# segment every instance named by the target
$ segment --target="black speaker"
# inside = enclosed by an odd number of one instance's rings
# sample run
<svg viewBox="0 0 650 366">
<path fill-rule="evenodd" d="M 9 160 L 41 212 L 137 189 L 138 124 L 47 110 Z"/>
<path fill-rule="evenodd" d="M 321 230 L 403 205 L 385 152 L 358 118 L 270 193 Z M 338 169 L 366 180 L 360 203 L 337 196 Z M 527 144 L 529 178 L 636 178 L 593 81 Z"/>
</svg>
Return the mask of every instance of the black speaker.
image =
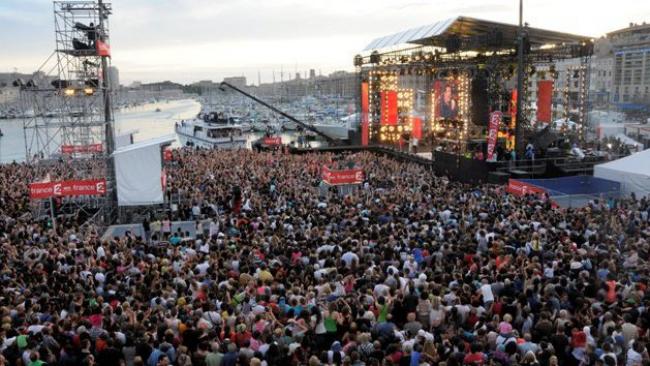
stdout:
<svg viewBox="0 0 650 366">
<path fill-rule="evenodd" d="M 377 64 L 381 61 L 379 53 L 377 51 L 373 51 L 370 56 L 370 63 L 375 64 Z"/>
<path fill-rule="evenodd" d="M 459 36 L 455 35 L 451 35 L 446 38 L 445 43 L 446 52 L 449 53 L 455 53 L 461 50 L 461 40 Z"/>
<path fill-rule="evenodd" d="M 489 121 L 489 115 L 488 94 L 487 90 L 488 86 L 488 80 L 484 72 L 478 72 L 472 80 L 471 85 L 471 119 L 475 126 L 487 126 Z"/>
</svg>

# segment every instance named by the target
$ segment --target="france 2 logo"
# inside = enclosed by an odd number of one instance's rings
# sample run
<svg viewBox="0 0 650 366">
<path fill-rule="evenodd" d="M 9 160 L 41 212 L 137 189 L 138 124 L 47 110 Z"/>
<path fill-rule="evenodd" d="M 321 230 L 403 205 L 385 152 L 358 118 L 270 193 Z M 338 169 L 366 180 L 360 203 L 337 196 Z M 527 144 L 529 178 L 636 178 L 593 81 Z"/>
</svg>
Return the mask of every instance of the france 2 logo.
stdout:
<svg viewBox="0 0 650 366">
<path fill-rule="evenodd" d="M 97 182 L 96 185 L 96 192 L 100 194 L 104 194 L 106 191 L 105 182 Z"/>
</svg>

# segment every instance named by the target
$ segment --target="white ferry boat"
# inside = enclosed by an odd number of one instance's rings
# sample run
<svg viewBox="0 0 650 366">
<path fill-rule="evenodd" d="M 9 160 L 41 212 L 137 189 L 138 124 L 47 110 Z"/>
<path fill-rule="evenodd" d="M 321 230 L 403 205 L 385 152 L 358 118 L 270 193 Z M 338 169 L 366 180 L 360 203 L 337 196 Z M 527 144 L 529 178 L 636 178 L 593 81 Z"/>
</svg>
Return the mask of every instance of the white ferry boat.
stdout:
<svg viewBox="0 0 650 366">
<path fill-rule="evenodd" d="M 245 148 L 247 140 L 242 126 L 236 125 L 231 125 L 213 124 L 197 119 L 192 120 L 177 122 L 175 127 L 175 131 L 179 137 L 180 143 L 184 146 L 192 146 L 210 149 L 230 149 Z"/>
</svg>

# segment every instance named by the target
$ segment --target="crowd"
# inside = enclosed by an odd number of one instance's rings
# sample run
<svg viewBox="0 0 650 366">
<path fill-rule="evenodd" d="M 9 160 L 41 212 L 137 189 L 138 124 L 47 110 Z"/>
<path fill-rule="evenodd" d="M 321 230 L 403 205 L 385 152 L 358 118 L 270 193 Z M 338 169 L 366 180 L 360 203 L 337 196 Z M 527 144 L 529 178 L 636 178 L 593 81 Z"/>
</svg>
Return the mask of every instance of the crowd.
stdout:
<svg viewBox="0 0 650 366">
<path fill-rule="evenodd" d="M 131 234 L 103 242 L 92 226 L 81 229 L 73 223 L 58 225 L 56 231 L 30 218 L 26 184 L 34 175 L 33 167 L 15 164 L 0 167 L 0 365 L 144 365 L 148 366 L 321 365 L 650 365 L 647 347 L 650 322 L 648 286 L 649 200 L 593 201 L 583 209 L 559 209 L 542 196 L 512 197 L 497 185 L 469 186 L 433 176 L 423 167 L 368 153 L 295 155 L 246 151 L 199 151 L 183 149 L 175 152 L 175 160 L 168 168 L 168 195 L 183 198 L 173 215 L 196 222 L 196 234 L 170 231 L 167 217 L 159 228 L 146 221 L 144 237 Z M 366 180 L 355 190 L 340 190 L 320 183 L 322 165 L 363 168 Z"/>
</svg>

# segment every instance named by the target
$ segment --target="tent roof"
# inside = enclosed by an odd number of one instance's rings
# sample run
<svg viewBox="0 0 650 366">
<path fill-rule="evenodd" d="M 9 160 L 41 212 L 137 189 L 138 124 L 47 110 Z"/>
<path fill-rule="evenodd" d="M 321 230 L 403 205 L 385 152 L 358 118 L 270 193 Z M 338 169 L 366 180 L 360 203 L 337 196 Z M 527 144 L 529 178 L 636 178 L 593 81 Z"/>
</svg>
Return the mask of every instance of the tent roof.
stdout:
<svg viewBox="0 0 650 366">
<path fill-rule="evenodd" d="M 650 149 L 649 149 L 630 155 L 626 157 L 609 162 L 601 164 L 595 166 L 595 169 L 600 168 L 643 175 L 650 176 Z"/>
<path fill-rule="evenodd" d="M 468 37 L 488 35 L 495 31 L 503 34 L 503 44 L 514 44 L 517 37 L 518 25 L 502 23 L 462 16 L 458 16 L 430 24 L 375 39 L 365 47 L 364 51 L 376 50 L 404 44 L 417 44 L 444 47 L 446 39 L 449 35 L 456 35 L 462 37 Z M 565 33 L 529 27 L 527 31 L 531 45 L 538 45 L 568 43 L 577 43 L 589 41 L 590 37 L 574 35 Z"/>
<path fill-rule="evenodd" d="M 147 147 L 154 145 L 168 145 L 175 141 L 176 139 L 174 135 L 169 135 L 155 138 L 140 142 L 125 146 L 114 151 L 113 155 L 117 155 L 135 150 Z"/>
</svg>

